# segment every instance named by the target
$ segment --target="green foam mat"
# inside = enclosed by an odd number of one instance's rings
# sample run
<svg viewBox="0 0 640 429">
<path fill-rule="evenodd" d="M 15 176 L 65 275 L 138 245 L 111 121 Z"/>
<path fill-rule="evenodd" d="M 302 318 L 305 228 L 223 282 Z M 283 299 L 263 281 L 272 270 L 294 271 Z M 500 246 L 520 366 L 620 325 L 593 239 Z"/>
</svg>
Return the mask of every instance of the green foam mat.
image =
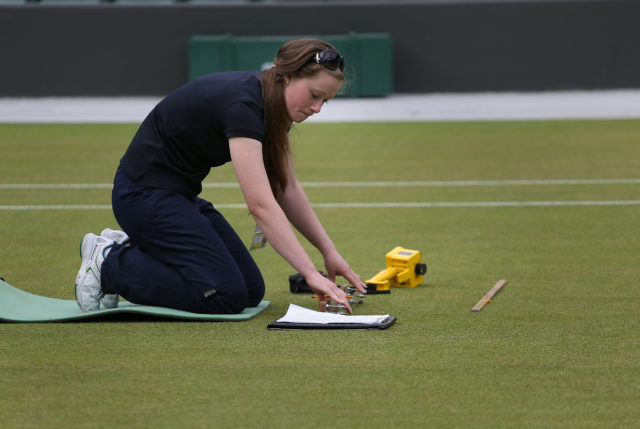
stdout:
<svg viewBox="0 0 640 429">
<path fill-rule="evenodd" d="M 239 321 L 251 319 L 269 306 L 270 302 L 265 300 L 255 307 L 246 308 L 241 314 L 202 314 L 161 307 L 139 305 L 127 302 L 121 302 L 117 308 L 85 313 L 81 311 L 75 300 L 68 300 L 46 297 L 26 292 L 0 280 L 0 321 L 9 322 L 50 322 L 77 321 L 102 317 L 119 314 L 119 315 L 128 314 L 148 316 L 156 318 L 164 318 L 203 321 Z"/>
</svg>

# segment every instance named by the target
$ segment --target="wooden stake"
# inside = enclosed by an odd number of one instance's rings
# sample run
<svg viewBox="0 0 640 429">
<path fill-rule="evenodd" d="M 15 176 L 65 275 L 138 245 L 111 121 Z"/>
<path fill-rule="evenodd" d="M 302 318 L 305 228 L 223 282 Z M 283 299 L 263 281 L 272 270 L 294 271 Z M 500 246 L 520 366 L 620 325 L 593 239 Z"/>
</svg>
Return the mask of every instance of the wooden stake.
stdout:
<svg viewBox="0 0 640 429">
<path fill-rule="evenodd" d="M 472 312 L 476 312 L 481 310 L 508 282 L 505 280 L 500 280 L 485 294 L 471 310 Z"/>
</svg>

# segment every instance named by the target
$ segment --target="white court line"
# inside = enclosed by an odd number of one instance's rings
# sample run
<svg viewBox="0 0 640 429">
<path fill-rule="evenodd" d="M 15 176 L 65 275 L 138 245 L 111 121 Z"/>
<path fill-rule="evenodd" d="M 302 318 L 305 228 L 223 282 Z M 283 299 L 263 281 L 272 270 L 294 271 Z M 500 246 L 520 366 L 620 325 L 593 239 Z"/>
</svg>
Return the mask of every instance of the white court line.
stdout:
<svg viewBox="0 0 640 429">
<path fill-rule="evenodd" d="M 640 184 L 640 179 L 636 178 L 630 178 L 628 179 L 579 179 L 523 180 L 478 180 L 456 181 L 375 181 L 359 182 L 355 181 L 351 182 L 302 182 L 303 187 L 453 187 L 508 186 L 533 186 L 564 185 L 584 185 L 593 184 L 597 185 L 620 184 Z"/>
<path fill-rule="evenodd" d="M 83 183 L 39 184 L 0 184 L 0 189 L 109 189 L 113 187 L 113 184 L 90 183 Z"/>
<path fill-rule="evenodd" d="M 323 108 L 321 113 L 310 118 L 308 122 L 440 121 L 499 120 L 598 119 L 640 118 L 640 89 L 620 89 L 614 90 L 579 91 L 556 91 L 525 93 L 511 92 L 460 94 L 462 93 L 392 94 L 386 97 L 348 98 L 336 98 Z M 140 123 L 162 97 L 84 97 L 0 98 L 0 123 Z"/>
<path fill-rule="evenodd" d="M 317 203 L 311 205 L 315 208 L 471 208 L 494 207 L 551 207 L 574 206 L 635 206 L 640 205 L 640 200 L 612 200 L 610 201 L 523 201 L 469 202 L 362 202 L 350 203 L 346 202 L 340 203 Z M 111 205 L 0 205 L 0 211 L 33 211 L 56 210 L 111 210 Z M 246 204 L 215 204 L 216 209 L 247 209 Z"/>
<path fill-rule="evenodd" d="M 622 178 L 618 179 L 585 179 L 515 180 L 477 180 L 455 181 L 353 181 L 331 182 L 301 182 L 303 187 L 311 188 L 332 187 L 355 187 L 359 188 L 376 187 L 470 187 L 493 186 L 542 186 L 565 185 L 599 185 L 622 184 L 640 184 L 640 178 Z M 99 183 L 63 183 L 59 184 L 0 184 L 0 189 L 110 189 L 114 185 Z M 203 188 L 238 188 L 239 186 L 237 182 L 202 183 Z"/>
<path fill-rule="evenodd" d="M 391 202 L 369 203 L 323 203 L 311 204 L 316 208 L 456 208 L 479 207 L 541 207 L 564 206 L 629 206 L 640 205 L 640 200 L 618 200 L 616 201 L 512 201 L 490 202 Z"/>
<path fill-rule="evenodd" d="M 0 211 L 34 211 L 57 210 L 111 210 L 113 206 L 109 205 L 0 205 Z"/>
</svg>

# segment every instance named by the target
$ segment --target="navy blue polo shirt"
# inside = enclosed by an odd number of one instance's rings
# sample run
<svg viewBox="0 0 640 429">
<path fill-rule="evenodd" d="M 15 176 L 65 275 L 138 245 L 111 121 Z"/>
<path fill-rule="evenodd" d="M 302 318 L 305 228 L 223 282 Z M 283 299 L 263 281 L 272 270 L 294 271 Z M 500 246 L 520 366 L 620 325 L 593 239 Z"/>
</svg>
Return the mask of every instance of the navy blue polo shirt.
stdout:
<svg viewBox="0 0 640 429">
<path fill-rule="evenodd" d="M 142 123 L 119 164 L 131 178 L 146 186 L 171 190 L 193 198 L 202 191 L 201 181 L 209 174 L 211 168 L 230 161 L 229 137 L 245 137 L 254 139 L 262 142 L 264 135 L 264 109 L 259 72 L 228 72 L 208 75 L 189 82 L 166 97 L 152 110 Z"/>
</svg>

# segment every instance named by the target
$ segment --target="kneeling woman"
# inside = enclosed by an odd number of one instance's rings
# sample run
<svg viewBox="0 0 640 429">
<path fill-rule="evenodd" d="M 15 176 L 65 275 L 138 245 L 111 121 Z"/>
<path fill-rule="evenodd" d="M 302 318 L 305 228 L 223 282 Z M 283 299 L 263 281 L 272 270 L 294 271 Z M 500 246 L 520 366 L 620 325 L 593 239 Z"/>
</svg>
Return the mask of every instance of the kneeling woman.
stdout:
<svg viewBox="0 0 640 429">
<path fill-rule="evenodd" d="M 322 300 L 327 295 L 349 308 L 347 296 L 334 283 L 335 276 L 340 274 L 363 293 L 366 287 L 339 253 L 316 216 L 297 178 L 292 165 L 288 134 L 293 122 L 299 123 L 320 111 L 323 103 L 335 96 L 344 79 L 344 60 L 330 44 L 316 39 L 301 39 L 286 43 L 280 48 L 272 68 L 264 72 L 240 72 L 216 73 L 191 81 L 162 100 L 143 121 L 121 161 L 115 177 L 112 198 L 114 214 L 123 231 L 104 230 L 101 235 L 87 234 L 81 244 L 82 265 L 76 280 L 76 298 L 82 311 L 97 311 L 102 303 L 106 307 L 117 307 L 119 294 L 132 303 L 167 307 L 200 313 L 237 313 L 249 306 L 256 306 L 264 296 L 265 286 L 260 271 L 245 246 L 229 224 L 210 202 L 198 197 L 202 189 L 201 183 L 212 168 L 231 161 L 249 210 L 273 248 L 301 274 Z M 291 228 L 291 224 L 321 252 L 329 279 L 320 275 Z"/>
</svg>

